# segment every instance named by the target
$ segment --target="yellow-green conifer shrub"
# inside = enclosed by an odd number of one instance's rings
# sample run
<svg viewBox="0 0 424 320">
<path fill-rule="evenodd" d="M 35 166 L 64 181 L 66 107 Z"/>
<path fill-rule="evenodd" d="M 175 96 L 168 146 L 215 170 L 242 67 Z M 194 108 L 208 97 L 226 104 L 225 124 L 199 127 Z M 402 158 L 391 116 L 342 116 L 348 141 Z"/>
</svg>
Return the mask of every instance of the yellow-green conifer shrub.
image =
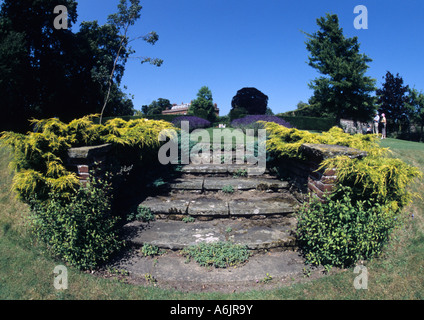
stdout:
<svg viewBox="0 0 424 320">
<path fill-rule="evenodd" d="M 355 188 L 359 197 L 366 199 L 371 197 L 375 198 L 381 203 L 392 203 L 393 207 L 403 208 L 411 199 L 411 195 L 407 189 L 407 185 L 422 173 L 416 168 L 405 163 L 399 159 L 392 159 L 389 149 L 380 147 L 375 136 L 358 134 L 352 135 L 343 132 L 342 128 L 334 127 L 327 132 L 315 133 L 294 129 L 290 129 L 275 123 L 263 123 L 269 135 L 267 143 L 267 150 L 281 158 L 305 159 L 304 155 L 299 151 L 300 146 L 305 143 L 347 146 L 367 152 L 367 156 L 361 159 L 351 159 L 346 156 L 340 156 L 328 159 L 321 163 L 320 169 L 329 168 L 337 168 L 337 184 Z"/>
<path fill-rule="evenodd" d="M 72 147 L 89 146 L 110 143 L 114 152 L 111 157 L 128 158 L 132 161 L 141 161 L 143 157 L 155 154 L 160 145 L 159 135 L 163 130 L 173 128 L 173 124 L 163 121 L 152 121 L 143 119 L 128 121 L 117 119 L 109 120 L 104 126 L 94 123 L 95 116 L 86 116 L 66 124 L 57 119 L 32 120 L 34 131 L 23 134 L 8 132 L 1 133 L 0 142 L 4 145 L 11 147 L 14 156 L 11 166 L 15 173 L 12 187 L 22 199 L 30 204 L 32 225 L 35 235 L 46 244 L 50 251 L 72 265 L 84 269 L 94 268 L 100 263 L 107 260 L 122 244 L 118 238 L 117 221 L 111 209 L 112 190 L 109 181 L 91 178 L 85 188 L 80 184 L 76 174 L 68 171 L 64 164 L 66 160 L 68 149 Z"/>
<path fill-rule="evenodd" d="M 161 143 L 158 138 L 162 130 L 173 128 L 172 124 L 164 121 L 157 121 L 142 119 L 127 121 L 116 119 L 110 120 L 103 125 L 95 124 L 96 115 L 90 115 L 80 119 L 76 119 L 68 124 L 62 122 L 57 118 L 38 120 L 32 120 L 34 131 L 25 135 L 12 132 L 2 132 L 0 138 L 0 142 L 11 147 L 14 155 L 11 166 L 15 171 L 13 188 L 23 200 L 28 200 L 32 197 L 45 200 L 50 192 L 57 192 L 65 196 L 75 192 L 79 185 L 79 181 L 76 175 L 65 168 L 64 163 L 68 149 L 72 147 L 89 146 L 107 143 L 111 143 L 115 149 L 126 147 L 126 153 L 137 153 L 139 158 L 150 152 L 155 152 Z"/>
<path fill-rule="evenodd" d="M 308 263 L 330 266 L 349 266 L 353 264 L 359 259 L 368 259 L 379 254 L 385 244 L 389 240 L 391 232 L 402 220 L 402 209 L 412 200 L 412 195 L 407 186 L 416 178 L 423 175 L 418 169 L 390 156 L 389 150 L 380 147 L 374 135 L 350 135 L 335 127 L 321 134 L 287 128 L 274 123 L 264 123 L 270 137 L 267 143 L 267 150 L 279 158 L 306 160 L 304 155 L 300 151 L 300 146 L 305 143 L 339 145 L 355 148 L 367 152 L 367 156 L 361 159 L 352 159 L 346 156 L 340 156 L 325 160 L 320 164 L 320 169 L 331 168 L 337 168 L 336 188 L 324 203 L 315 199 L 305 203 L 298 213 L 297 238 L 302 251 Z"/>
</svg>

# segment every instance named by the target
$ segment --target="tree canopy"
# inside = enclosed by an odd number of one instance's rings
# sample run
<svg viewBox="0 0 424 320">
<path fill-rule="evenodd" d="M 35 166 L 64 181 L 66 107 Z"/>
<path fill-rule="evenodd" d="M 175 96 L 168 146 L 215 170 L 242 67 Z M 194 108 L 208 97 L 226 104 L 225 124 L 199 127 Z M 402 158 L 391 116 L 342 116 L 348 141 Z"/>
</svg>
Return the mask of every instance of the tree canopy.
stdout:
<svg viewBox="0 0 424 320">
<path fill-rule="evenodd" d="M 409 108 L 407 103 L 409 100 L 408 91 L 409 93 L 409 86 L 404 84 L 403 78 L 398 73 L 395 77 L 391 72 L 387 71 L 386 75 L 382 78 L 385 80 L 381 88 L 376 91 L 378 102 L 380 106 L 380 110 L 386 114 L 388 120 L 393 121 L 396 130 L 400 128 L 402 123 L 410 122 L 410 115 L 412 112 L 412 108 Z"/>
<path fill-rule="evenodd" d="M 245 115 L 262 115 L 267 112 L 268 100 L 268 96 L 263 93 L 257 89 L 252 87 L 246 87 L 239 90 L 233 98 L 231 103 L 232 109 L 230 112 L 230 117 L 232 120 Z"/>
<path fill-rule="evenodd" d="M 199 90 L 197 94 L 197 99 L 193 100 L 190 107 L 188 111 L 188 115 L 196 116 L 207 120 L 213 123 L 216 119 L 216 113 L 211 90 L 206 86 L 202 86 Z"/>
<path fill-rule="evenodd" d="M 168 99 L 160 98 L 157 100 L 153 101 L 150 105 L 146 105 L 142 106 L 142 113 L 145 115 L 158 115 L 162 114 L 163 111 L 171 108 L 173 106 L 172 105 Z"/>
<path fill-rule="evenodd" d="M 358 120 L 369 120 L 375 109 L 374 99 L 370 94 L 375 91 L 375 80 L 364 75 L 369 67 L 367 64 L 372 61 L 369 57 L 359 52 L 360 46 L 357 37 L 347 38 L 343 35 L 343 30 L 340 26 L 338 16 L 327 14 L 326 17 L 322 17 L 316 20 L 320 30 L 315 33 L 311 34 L 304 33 L 309 37 L 306 43 L 307 49 L 310 53 L 308 64 L 315 69 L 322 75 L 311 82 L 308 86 L 315 91 L 309 102 L 312 106 L 316 107 L 324 112 L 332 114 L 338 119 L 345 118 L 350 118 Z"/>
<path fill-rule="evenodd" d="M 78 32 L 73 32 L 72 28 L 77 20 L 77 2 L 73 0 L 58 0 L 53 3 L 49 0 L 3 0 L 0 9 L 0 95 L 2 99 L 2 117 L 0 117 L 0 130 L 28 131 L 29 127 L 29 119 L 58 117 L 63 121 L 70 121 L 88 114 L 100 113 L 104 105 L 110 83 L 110 92 L 104 116 L 125 115 L 132 115 L 134 111 L 133 102 L 121 88 L 121 83 L 127 60 L 133 52 L 126 44 L 130 41 L 122 36 L 119 22 L 126 0 L 121 0 L 118 13 L 110 16 L 108 23 L 101 25 L 96 21 L 82 23 Z M 68 16 L 68 29 L 56 29 L 54 23 L 56 16 L 53 9 L 58 5 L 66 6 Z M 150 43 L 157 40 L 157 33 L 150 33 L 142 39 Z M 160 63 L 160 60 L 144 58 L 141 62 Z M 137 4 L 139 0 L 131 0 L 131 4 Z"/>
</svg>

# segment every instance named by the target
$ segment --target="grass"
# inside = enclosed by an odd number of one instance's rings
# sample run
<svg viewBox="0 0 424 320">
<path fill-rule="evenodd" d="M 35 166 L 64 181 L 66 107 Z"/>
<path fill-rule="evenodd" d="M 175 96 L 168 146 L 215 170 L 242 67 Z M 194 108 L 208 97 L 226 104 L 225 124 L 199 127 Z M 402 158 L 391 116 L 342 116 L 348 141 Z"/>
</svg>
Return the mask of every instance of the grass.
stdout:
<svg viewBox="0 0 424 320">
<path fill-rule="evenodd" d="M 350 269 L 331 272 L 328 276 L 303 284 L 295 284 L 268 291 L 254 291 L 230 294 L 216 293 L 187 293 L 161 289 L 153 286 L 147 287 L 128 285 L 117 280 L 99 278 L 72 268 L 68 268 L 69 288 L 65 291 L 55 291 L 53 284 L 54 277 L 53 270 L 55 266 L 63 263 L 49 256 L 42 247 L 33 241 L 26 220 L 28 212 L 27 206 L 18 201 L 8 190 L 13 179 L 7 167 L 11 157 L 6 149 L 0 147 L 0 299 L 33 300 L 43 299 L 84 300 L 131 300 L 146 299 L 153 300 L 196 299 L 200 300 L 213 299 L 263 299 L 267 300 L 286 299 L 424 299 L 424 199 L 417 199 L 404 211 L 408 218 L 405 226 L 396 231 L 390 244 L 385 250 L 382 256 L 367 263 L 369 279 L 368 290 L 356 290 L 352 284 L 357 275 Z M 424 144 L 391 139 L 381 141 L 382 146 L 391 148 L 393 155 L 424 170 Z M 424 190 L 424 181 L 421 180 L 410 186 L 412 190 L 422 194 Z"/>
<path fill-rule="evenodd" d="M 246 143 L 246 134 L 241 130 L 230 128 L 223 129 L 217 128 L 209 128 L 201 130 L 205 136 L 201 138 L 192 133 L 190 137 L 192 141 L 197 142 L 204 142 L 202 143 L 208 142 L 212 144 L 214 143 L 221 144 L 225 144 L 231 142 L 234 148 L 238 144 L 242 144 Z M 221 141 L 213 141 L 214 133 L 220 135 L 221 135 Z M 258 133 L 256 130 L 254 136 L 254 141 L 258 141 Z M 206 139 L 209 138 L 209 141 Z"/>
</svg>

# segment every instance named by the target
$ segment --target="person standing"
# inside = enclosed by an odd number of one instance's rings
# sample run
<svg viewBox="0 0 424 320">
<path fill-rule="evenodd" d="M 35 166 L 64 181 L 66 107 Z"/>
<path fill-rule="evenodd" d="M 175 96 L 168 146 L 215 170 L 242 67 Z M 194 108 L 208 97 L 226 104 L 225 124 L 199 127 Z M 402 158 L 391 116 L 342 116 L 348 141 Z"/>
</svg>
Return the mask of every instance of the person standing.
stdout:
<svg viewBox="0 0 424 320">
<path fill-rule="evenodd" d="M 384 113 L 383 112 L 381 120 L 382 128 L 382 135 L 381 139 L 386 139 L 386 130 L 387 120 Z"/>
<path fill-rule="evenodd" d="M 376 112 L 373 122 L 373 133 L 378 135 L 379 131 L 378 129 L 380 118 L 379 114 L 377 113 L 379 112 Z"/>
</svg>

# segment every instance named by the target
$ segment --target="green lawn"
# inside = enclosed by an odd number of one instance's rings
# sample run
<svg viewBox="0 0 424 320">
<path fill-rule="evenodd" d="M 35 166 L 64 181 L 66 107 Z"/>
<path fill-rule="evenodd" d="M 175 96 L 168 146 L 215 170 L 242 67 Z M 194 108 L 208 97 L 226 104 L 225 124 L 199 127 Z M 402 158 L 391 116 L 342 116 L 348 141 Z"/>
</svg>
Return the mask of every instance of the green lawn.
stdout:
<svg viewBox="0 0 424 320">
<path fill-rule="evenodd" d="M 178 292 L 151 287 L 132 286 L 113 279 L 101 279 L 69 267 L 69 289 L 63 292 L 54 289 L 53 282 L 54 277 L 53 268 L 62 263 L 48 256 L 41 247 L 32 241 L 27 225 L 28 208 L 17 200 L 8 190 L 13 179 L 7 168 L 10 158 L 8 153 L 4 148 L 0 148 L 0 299 L 74 299 L 78 300 L 89 299 L 215 299 L 424 299 L 424 199 L 417 199 L 404 211 L 408 218 L 404 227 L 396 231 L 392 241 L 381 257 L 367 263 L 369 277 L 368 290 L 354 290 L 353 282 L 356 275 L 351 268 L 305 284 L 298 284 L 268 291 L 254 291 L 234 294 L 204 293 L 199 294 Z M 391 148 L 394 157 L 398 157 L 409 163 L 419 167 L 424 171 L 424 144 L 388 139 L 381 142 L 382 146 Z M 424 190 L 424 181 L 421 180 L 410 186 L 412 190 L 422 194 Z"/>
<path fill-rule="evenodd" d="M 208 128 L 203 130 L 201 128 L 198 132 L 200 133 L 197 135 L 192 132 L 190 136 L 190 139 L 195 142 L 201 142 L 205 143 L 210 142 L 212 145 L 213 143 L 222 144 L 231 143 L 234 147 L 238 144 L 244 144 L 246 141 L 246 136 L 243 131 L 232 128 L 221 129 L 217 128 Z M 258 141 L 258 132 L 255 131 L 254 136 L 254 141 Z M 214 134 L 218 137 L 221 136 L 221 141 L 214 141 Z"/>
</svg>

